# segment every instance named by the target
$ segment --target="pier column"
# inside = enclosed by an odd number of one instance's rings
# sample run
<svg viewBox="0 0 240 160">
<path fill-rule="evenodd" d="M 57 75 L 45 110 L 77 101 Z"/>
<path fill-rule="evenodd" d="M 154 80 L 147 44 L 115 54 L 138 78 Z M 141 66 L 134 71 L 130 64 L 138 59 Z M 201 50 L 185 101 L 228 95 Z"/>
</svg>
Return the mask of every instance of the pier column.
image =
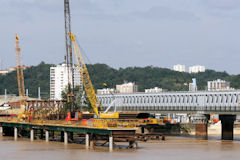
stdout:
<svg viewBox="0 0 240 160">
<path fill-rule="evenodd" d="M 68 134 L 65 130 L 64 132 L 64 143 L 65 145 L 68 144 Z"/>
<path fill-rule="evenodd" d="M 30 129 L 30 140 L 33 141 L 34 141 L 34 129 Z"/>
<path fill-rule="evenodd" d="M 45 138 L 46 142 L 49 142 L 49 131 L 47 129 L 45 132 Z"/>
<path fill-rule="evenodd" d="M 219 115 L 219 119 L 221 120 L 222 128 L 222 140 L 233 140 L 233 134 L 234 122 L 236 119 L 236 115 Z"/>
<path fill-rule="evenodd" d="M 17 140 L 18 136 L 18 131 L 17 127 L 14 127 L 14 140 Z"/>
<path fill-rule="evenodd" d="M 3 127 L 0 127 L 0 136 L 3 136 Z"/>
<path fill-rule="evenodd" d="M 89 147 L 89 134 L 86 134 L 85 137 L 85 146 L 88 147 Z"/>
<path fill-rule="evenodd" d="M 109 151 L 112 151 L 113 149 L 113 139 L 112 135 L 109 135 Z"/>
<path fill-rule="evenodd" d="M 195 114 L 192 116 L 194 121 L 195 121 L 195 137 L 197 138 L 204 139 L 208 139 L 208 121 L 210 117 L 209 115 L 199 114 Z"/>
</svg>

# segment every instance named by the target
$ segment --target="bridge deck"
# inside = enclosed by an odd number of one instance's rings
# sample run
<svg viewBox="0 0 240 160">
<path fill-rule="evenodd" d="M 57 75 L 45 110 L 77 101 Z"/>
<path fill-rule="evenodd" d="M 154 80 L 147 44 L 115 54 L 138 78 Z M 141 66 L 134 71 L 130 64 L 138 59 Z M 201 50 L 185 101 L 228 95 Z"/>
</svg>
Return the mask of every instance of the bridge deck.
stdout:
<svg viewBox="0 0 240 160">
<path fill-rule="evenodd" d="M 18 122 L 4 121 L 0 121 L 0 126 L 5 127 L 14 127 L 32 129 L 42 129 L 52 131 L 62 131 L 80 133 L 84 133 L 82 134 L 90 133 L 95 134 L 112 135 L 115 133 L 120 132 L 118 131 L 125 132 L 134 133 L 135 135 L 136 128 L 102 128 L 87 126 L 81 126 L 80 123 L 77 122 L 65 124 L 59 121 L 49 121 L 45 123 L 40 124 L 37 122 L 33 122 L 29 123 L 25 122 Z"/>
</svg>

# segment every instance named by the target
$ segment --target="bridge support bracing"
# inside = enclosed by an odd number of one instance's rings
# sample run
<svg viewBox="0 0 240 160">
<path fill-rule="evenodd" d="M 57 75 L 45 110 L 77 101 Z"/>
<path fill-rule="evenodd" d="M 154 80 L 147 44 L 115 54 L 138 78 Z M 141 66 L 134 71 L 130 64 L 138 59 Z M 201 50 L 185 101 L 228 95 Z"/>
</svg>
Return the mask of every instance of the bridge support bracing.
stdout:
<svg viewBox="0 0 240 160">
<path fill-rule="evenodd" d="M 236 115 L 219 115 L 219 119 L 221 120 L 222 126 L 222 135 L 221 133 L 222 140 L 233 140 L 233 134 L 234 122 L 236 119 Z"/>
<path fill-rule="evenodd" d="M 17 140 L 18 136 L 18 131 L 17 127 L 14 127 L 14 140 Z"/>
<path fill-rule="evenodd" d="M 194 114 L 193 116 L 193 120 L 195 120 L 195 137 L 197 138 L 204 139 L 208 139 L 208 121 L 210 117 L 209 115 L 199 114 Z"/>
</svg>

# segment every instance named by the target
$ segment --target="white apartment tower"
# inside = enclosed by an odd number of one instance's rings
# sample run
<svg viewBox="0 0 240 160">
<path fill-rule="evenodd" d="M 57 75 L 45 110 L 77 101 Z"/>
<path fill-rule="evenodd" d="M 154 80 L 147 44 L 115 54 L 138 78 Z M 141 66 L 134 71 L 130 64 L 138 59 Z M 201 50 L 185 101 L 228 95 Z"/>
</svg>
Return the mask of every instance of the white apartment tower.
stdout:
<svg viewBox="0 0 240 160">
<path fill-rule="evenodd" d="M 206 66 L 197 65 L 189 67 L 189 73 L 196 73 L 201 72 L 205 72 L 205 67 Z"/>
<path fill-rule="evenodd" d="M 50 99 L 62 100 L 60 99 L 62 99 L 61 95 L 63 90 L 64 91 L 65 90 L 68 84 L 68 69 L 67 64 L 61 64 L 54 67 L 50 67 Z M 80 74 L 77 67 L 75 65 L 74 70 L 74 84 L 75 86 L 80 85 L 82 84 Z M 70 72 L 70 84 L 72 81 L 72 77 Z"/>
<path fill-rule="evenodd" d="M 176 64 L 178 65 L 174 65 L 173 68 L 174 71 L 182 72 L 186 72 L 186 69 L 185 65 Z"/>
</svg>

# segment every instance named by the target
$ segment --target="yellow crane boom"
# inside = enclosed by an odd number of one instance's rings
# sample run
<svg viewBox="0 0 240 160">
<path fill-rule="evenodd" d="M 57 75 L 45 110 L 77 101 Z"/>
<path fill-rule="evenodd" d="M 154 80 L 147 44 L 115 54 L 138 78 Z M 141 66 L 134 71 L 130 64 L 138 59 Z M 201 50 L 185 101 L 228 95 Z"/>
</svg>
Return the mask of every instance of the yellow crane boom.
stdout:
<svg viewBox="0 0 240 160">
<path fill-rule="evenodd" d="M 86 94 L 87 95 L 91 105 L 96 115 L 99 116 L 99 112 L 98 107 L 102 110 L 102 107 L 97 97 L 91 81 L 86 65 L 84 62 L 81 52 L 76 41 L 75 35 L 74 35 L 71 33 L 69 33 L 70 38 L 71 38 L 73 49 L 75 56 L 78 67 L 82 81 Z"/>
<path fill-rule="evenodd" d="M 19 38 L 17 34 L 16 33 L 15 42 L 15 48 L 16 60 L 16 64 L 17 76 L 18 86 L 19 96 L 23 98 L 25 98 L 25 92 L 24 79 L 23 72 L 22 57 L 20 46 Z"/>
</svg>

